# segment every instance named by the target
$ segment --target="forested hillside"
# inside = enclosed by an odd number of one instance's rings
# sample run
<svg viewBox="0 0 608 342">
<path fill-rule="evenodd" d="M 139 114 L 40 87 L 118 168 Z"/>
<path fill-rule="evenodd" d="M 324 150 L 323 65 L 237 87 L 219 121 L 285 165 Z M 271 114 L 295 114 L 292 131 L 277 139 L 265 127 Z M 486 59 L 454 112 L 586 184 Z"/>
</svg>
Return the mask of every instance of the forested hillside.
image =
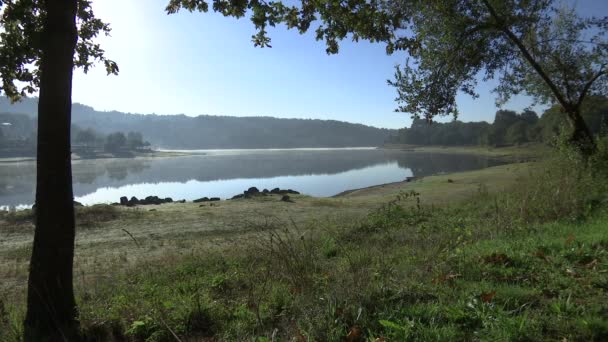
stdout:
<svg viewBox="0 0 608 342">
<path fill-rule="evenodd" d="M 114 111 L 108 112 L 96 111 L 91 107 L 74 103 L 72 111 L 72 123 L 82 128 L 92 128 L 104 134 L 120 131 L 126 132 L 131 131 L 141 132 L 151 144 L 158 147 L 180 149 L 245 148 L 285 148 L 308 147 L 348 147 L 381 146 L 394 131 L 362 125 L 330 120 L 294 119 L 281 119 L 269 117 L 238 117 L 203 115 L 195 117 L 183 115 L 151 115 L 131 114 Z M 23 113 L 35 118 L 37 111 L 37 99 L 26 99 L 11 106 L 6 98 L 1 98 L 0 103 L 0 112 Z"/>
<path fill-rule="evenodd" d="M 485 122 L 469 122 L 453 121 L 448 123 L 428 122 L 422 119 L 415 119 L 410 127 L 399 130 L 398 134 L 390 137 L 388 142 L 395 143 L 419 145 L 468 146 L 472 145 L 505 146 L 518 145 L 531 142 L 551 143 L 569 123 L 566 121 L 566 117 L 561 111 L 561 107 L 556 105 L 545 111 L 540 118 L 535 112 L 527 110 L 519 113 L 509 110 L 499 110 L 496 114 L 492 124 Z M 582 108 L 582 115 L 592 133 L 596 135 L 604 132 L 608 124 L 608 97 L 588 97 Z"/>
</svg>

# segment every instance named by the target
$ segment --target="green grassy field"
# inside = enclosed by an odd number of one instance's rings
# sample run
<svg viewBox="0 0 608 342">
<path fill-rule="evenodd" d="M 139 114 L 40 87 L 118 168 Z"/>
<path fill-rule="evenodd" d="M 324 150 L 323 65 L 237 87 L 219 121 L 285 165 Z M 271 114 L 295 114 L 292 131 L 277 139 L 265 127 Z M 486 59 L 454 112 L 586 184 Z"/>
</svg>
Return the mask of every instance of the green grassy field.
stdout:
<svg viewBox="0 0 608 342">
<path fill-rule="evenodd" d="M 573 172 L 572 162 L 547 161 L 516 163 L 470 172 L 428 177 L 419 180 L 363 189 L 333 198 L 294 197 L 295 203 L 285 203 L 273 196 L 250 200 L 223 201 L 215 206 L 188 203 L 134 208 L 97 206 L 79 209 L 75 280 L 83 330 L 89 341 L 273 341 L 531 340 L 604 340 L 608 339 L 608 206 L 603 171 Z M 4 297 L 0 297 L 0 340 L 17 341 L 24 312 L 24 289 L 32 230 L 28 211 L 1 216 L 0 267 Z"/>
</svg>

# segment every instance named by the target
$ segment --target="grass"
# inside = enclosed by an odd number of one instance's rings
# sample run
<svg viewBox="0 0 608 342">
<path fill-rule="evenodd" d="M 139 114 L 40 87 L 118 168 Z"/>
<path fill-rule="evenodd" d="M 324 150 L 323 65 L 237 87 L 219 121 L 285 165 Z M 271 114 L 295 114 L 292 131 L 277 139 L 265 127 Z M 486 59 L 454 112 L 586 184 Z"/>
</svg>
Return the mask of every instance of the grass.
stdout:
<svg viewBox="0 0 608 342">
<path fill-rule="evenodd" d="M 295 196 L 296 203 L 282 203 L 274 198 L 228 202 L 212 207 L 162 205 L 155 211 L 138 210 L 98 215 L 109 218 L 105 223 L 84 229 L 75 281 L 82 327 L 89 341 L 199 341 L 233 340 L 258 341 L 286 340 L 305 341 L 502 340 L 606 340 L 608 336 L 608 212 L 607 185 L 600 171 L 576 173 L 571 162 L 550 161 L 507 165 L 473 172 L 424 178 L 420 181 L 358 191 L 337 198 L 323 199 Z M 23 315 L 23 299 L 17 290 L 15 297 L 0 299 L 0 340 L 17 340 Z M 112 232 L 130 219 L 133 226 L 128 228 L 138 240 L 138 246 L 128 237 L 112 239 Z M 202 219 L 219 224 L 215 229 L 196 229 Z M 228 224 L 227 218 L 240 212 L 239 225 Z M 9 258 L 28 254 L 20 245 Z M 164 227 L 167 232 L 145 227 L 146 223 Z M 147 256 L 131 258 L 132 253 Z"/>
<path fill-rule="evenodd" d="M 552 152 L 550 148 L 545 145 L 536 143 L 530 143 L 518 146 L 500 147 L 501 148 L 486 146 L 427 146 L 396 144 L 387 144 L 382 148 L 391 149 L 405 150 L 413 152 L 441 153 L 458 154 L 472 154 L 500 158 L 504 160 L 508 160 L 514 162 L 536 160 L 540 159 L 546 154 Z"/>
</svg>

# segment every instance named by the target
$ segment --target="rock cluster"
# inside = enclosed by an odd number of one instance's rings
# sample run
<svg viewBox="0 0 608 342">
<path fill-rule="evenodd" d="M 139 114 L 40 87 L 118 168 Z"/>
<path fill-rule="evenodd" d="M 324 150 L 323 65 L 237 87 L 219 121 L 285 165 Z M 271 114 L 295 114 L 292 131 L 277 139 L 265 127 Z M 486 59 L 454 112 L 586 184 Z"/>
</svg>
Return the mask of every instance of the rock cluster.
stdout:
<svg viewBox="0 0 608 342">
<path fill-rule="evenodd" d="M 249 189 L 244 191 L 243 193 L 232 197 L 232 199 L 249 198 L 260 196 L 266 196 L 270 194 L 284 195 L 289 194 L 300 194 L 299 192 L 291 189 L 283 190 L 279 188 L 275 188 L 271 190 L 265 189 L 261 191 L 255 187 L 250 187 Z"/>
<path fill-rule="evenodd" d="M 216 197 L 210 197 L 212 198 L 205 197 L 204 197 L 197 199 L 193 200 L 193 203 L 209 202 L 220 201 L 220 198 Z"/>
<path fill-rule="evenodd" d="M 163 199 L 156 196 L 149 196 L 145 198 L 140 200 L 133 196 L 130 200 L 126 196 L 120 197 L 120 204 L 125 206 L 130 207 L 137 205 L 159 205 L 165 203 L 172 203 L 173 199 L 169 197 Z M 177 201 L 182 203 L 186 201 Z"/>
</svg>

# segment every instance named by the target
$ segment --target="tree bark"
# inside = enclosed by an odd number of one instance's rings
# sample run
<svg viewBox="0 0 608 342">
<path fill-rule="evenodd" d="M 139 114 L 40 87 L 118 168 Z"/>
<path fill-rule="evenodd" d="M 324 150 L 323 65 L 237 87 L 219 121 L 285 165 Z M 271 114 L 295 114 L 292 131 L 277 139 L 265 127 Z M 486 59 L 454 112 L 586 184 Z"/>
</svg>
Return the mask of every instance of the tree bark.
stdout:
<svg viewBox="0 0 608 342">
<path fill-rule="evenodd" d="M 46 12 L 42 40 L 41 72 L 38 117 L 37 171 L 35 234 L 29 272 L 27 308 L 27 313 L 24 325 L 24 341 L 73 341 L 78 339 L 79 325 L 72 283 L 75 230 L 72 183 L 70 137 L 73 60 L 77 38 L 76 20 L 77 0 L 45 0 L 44 5 Z"/>
<path fill-rule="evenodd" d="M 573 130 L 570 138 L 570 142 L 581 154 L 585 158 L 590 156 L 597 151 L 597 146 L 594 138 L 592 134 L 580 113 L 580 109 L 576 108 L 567 110 L 567 114 L 570 121 L 572 125 Z"/>
</svg>

